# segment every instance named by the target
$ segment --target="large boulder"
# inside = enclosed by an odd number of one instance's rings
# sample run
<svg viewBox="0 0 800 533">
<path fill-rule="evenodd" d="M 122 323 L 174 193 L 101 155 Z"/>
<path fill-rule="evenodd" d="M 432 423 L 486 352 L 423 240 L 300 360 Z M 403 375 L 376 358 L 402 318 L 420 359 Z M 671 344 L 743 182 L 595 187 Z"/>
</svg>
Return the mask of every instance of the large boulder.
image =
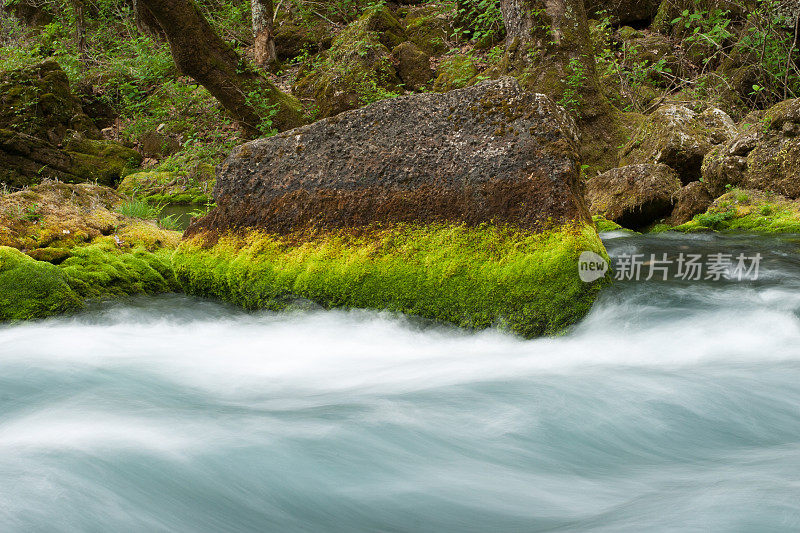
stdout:
<svg viewBox="0 0 800 533">
<path fill-rule="evenodd" d="M 697 113 L 685 107 L 669 104 L 660 107 L 650 115 L 644 124 L 620 150 L 620 166 L 650 163 L 658 163 L 667 165 L 676 171 L 684 184 L 699 180 L 701 176 L 701 168 L 704 156 L 716 145 L 725 142 L 736 134 L 736 128 L 732 120 L 723 111 L 711 108 L 701 113 Z"/>
<path fill-rule="evenodd" d="M 272 137 L 243 144 L 219 167 L 214 194 L 218 206 L 207 216 L 191 225 L 174 259 L 178 278 L 187 292 L 219 296 L 252 308 L 278 308 L 292 297 L 306 297 L 326 306 L 362 307 L 394 310 L 473 327 L 501 324 L 526 336 L 556 331 L 576 321 L 587 311 L 602 281 L 581 283 L 576 266 L 581 250 L 605 254 L 589 217 L 581 187 L 576 126 L 567 113 L 546 96 L 525 91 L 510 77 L 443 94 L 422 94 L 387 100 Z"/>
<path fill-rule="evenodd" d="M 587 199 L 592 214 L 601 216 L 629 229 L 640 229 L 650 225 L 670 215 L 681 187 L 681 182 L 674 170 L 664 164 L 637 164 L 614 169 L 591 178 L 587 185 Z"/>
<path fill-rule="evenodd" d="M 113 141 L 99 140 L 100 132 L 90 118 L 83 112 L 79 101 L 71 92 L 67 76 L 55 62 L 46 62 L 33 67 L 10 71 L 0 76 L 0 182 L 13 187 L 23 187 L 51 178 L 69 182 L 96 181 L 108 185 L 117 181 L 125 169 L 137 166 L 141 161 L 141 156 L 135 151 Z"/>
<path fill-rule="evenodd" d="M 761 119 L 743 127 L 741 132 L 725 144 L 717 147 L 705 157 L 702 168 L 703 177 L 714 196 L 719 196 L 733 186 L 772 192 L 792 198 L 800 198 L 800 123 L 800 98 L 779 103 L 766 111 Z"/>
</svg>

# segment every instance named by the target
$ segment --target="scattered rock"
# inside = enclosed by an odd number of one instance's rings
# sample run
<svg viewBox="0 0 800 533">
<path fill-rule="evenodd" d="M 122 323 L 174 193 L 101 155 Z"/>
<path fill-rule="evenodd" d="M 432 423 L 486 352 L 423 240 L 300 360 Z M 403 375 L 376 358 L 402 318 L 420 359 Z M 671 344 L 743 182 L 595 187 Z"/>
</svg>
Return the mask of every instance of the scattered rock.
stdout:
<svg viewBox="0 0 800 533">
<path fill-rule="evenodd" d="M 716 196 L 723 194 L 728 188 L 740 186 L 746 188 L 773 192 L 792 198 L 800 197 L 800 105 L 800 98 L 782 102 L 767 110 L 761 117 L 754 116 L 744 119 L 747 124 L 737 136 L 707 154 L 703 162 L 702 175 L 712 193 Z"/>
<path fill-rule="evenodd" d="M 587 184 L 587 199 L 592 215 L 600 215 L 626 228 L 638 230 L 650 225 L 670 215 L 681 188 L 681 182 L 674 170 L 663 164 L 637 164 L 614 169 L 591 178 Z"/>
<path fill-rule="evenodd" d="M 682 188 L 677 194 L 676 199 L 676 203 L 671 215 L 667 222 L 672 225 L 679 225 L 688 222 L 695 216 L 706 211 L 713 201 L 713 197 L 704 183 L 698 181 L 690 183 Z"/>
<path fill-rule="evenodd" d="M 393 49 L 392 54 L 396 59 L 398 63 L 397 71 L 402 81 L 406 88 L 415 91 L 419 90 L 426 86 L 434 77 L 434 72 L 430 66 L 430 56 L 414 44 L 410 42 L 405 42 Z"/>
<path fill-rule="evenodd" d="M 620 153 L 620 166 L 644 163 L 659 163 L 667 165 L 676 171 L 684 184 L 699 180 L 704 156 L 709 152 L 715 144 L 727 141 L 734 132 L 731 119 L 720 110 L 709 110 L 699 115 L 686 107 L 669 104 L 660 107 L 649 116 L 648 120 L 622 149 Z"/>
</svg>

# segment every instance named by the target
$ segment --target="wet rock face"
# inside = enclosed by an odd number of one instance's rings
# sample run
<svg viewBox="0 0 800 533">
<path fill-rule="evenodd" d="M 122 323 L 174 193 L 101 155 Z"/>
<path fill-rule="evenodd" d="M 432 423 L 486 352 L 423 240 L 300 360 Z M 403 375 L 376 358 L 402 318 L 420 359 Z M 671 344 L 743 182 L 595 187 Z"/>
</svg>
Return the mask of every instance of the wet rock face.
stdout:
<svg viewBox="0 0 800 533">
<path fill-rule="evenodd" d="M 592 214 L 600 215 L 626 228 L 641 229 L 670 215 L 681 188 L 681 182 L 674 170 L 664 164 L 639 164 L 613 169 L 590 179 L 587 185 L 587 200 Z"/>
<path fill-rule="evenodd" d="M 665 105 L 655 111 L 644 125 L 622 149 L 620 155 L 620 165 L 659 163 L 667 165 L 676 171 L 684 184 L 699 180 L 704 156 L 716 145 L 727 141 L 735 135 L 737 129 L 729 116 L 719 109 L 711 109 L 699 114 L 683 106 Z"/>
<path fill-rule="evenodd" d="M 739 186 L 751 189 L 774 192 L 792 198 L 800 198 L 800 99 L 792 99 L 777 104 L 765 112 L 761 120 L 747 125 L 741 132 L 726 143 L 717 147 L 705 157 L 702 168 L 703 178 L 715 196 L 723 194 L 729 186 Z"/>
<path fill-rule="evenodd" d="M 525 91 L 510 77 L 443 94 L 422 94 L 386 100 L 272 137 L 240 145 L 218 169 L 214 194 L 218 207 L 188 229 L 187 234 L 251 227 L 282 234 L 309 229 L 350 228 L 396 222 L 512 223 L 531 230 L 568 221 L 589 221 L 579 180 L 578 141 L 575 124 L 564 111 L 546 96 Z"/>
</svg>

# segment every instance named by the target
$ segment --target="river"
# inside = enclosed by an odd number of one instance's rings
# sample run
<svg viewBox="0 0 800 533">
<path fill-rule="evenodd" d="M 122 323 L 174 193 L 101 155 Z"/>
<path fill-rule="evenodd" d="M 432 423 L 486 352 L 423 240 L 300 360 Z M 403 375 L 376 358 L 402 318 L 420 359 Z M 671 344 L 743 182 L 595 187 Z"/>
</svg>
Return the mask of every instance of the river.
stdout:
<svg viewBox="0 0 800 533">
<path fill-rule="evenodd" d="M 632 253 L 762 253 L 757 280 L 622 280 L 604 292 L 588 317 L 566 336 L 526 341 L 495 331 L 467 332 L 377 312 L 305 310 L 282 313 L 249 313 L 218 303 L 174 295 L 98 305 L 77 315 L 0 327 L 0 529 L 5 532 L 59 531 L 226 532 L 522 532 L 799 531 L 800 519 L 800 241 L 796 238 L 605 234 L 606 244 L 615 260 Z"/>
</svg>

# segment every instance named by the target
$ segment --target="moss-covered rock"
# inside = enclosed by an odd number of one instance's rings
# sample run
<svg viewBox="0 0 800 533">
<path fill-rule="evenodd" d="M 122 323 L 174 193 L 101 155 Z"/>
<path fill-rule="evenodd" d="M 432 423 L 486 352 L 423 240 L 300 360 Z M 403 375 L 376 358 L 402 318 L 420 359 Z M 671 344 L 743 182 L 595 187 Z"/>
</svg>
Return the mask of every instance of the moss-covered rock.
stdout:
<svg viewBox="0 0 800 533">
<path fill-rule="evenodd" d="M 95 181 L 106 186 L 113 186 L 126 171 L 138 167 L 142 160 L 142 156 L 136 151 L 126 147 L 115 141 L 87 139 L 76 132 L 66 137 L 64 144 L 64 150 L 71 156 L 72 164 L 68 172 L 75 176 L 80 177 L 81 181 Z"/>
<path fill-rule="evenodd" d="M 712 193 L 719 195 L 732 186 L 769 191 L 792 198 L 800 198 L 800 113 L 800 98 L 779 103 L 758 116 L 754 115 L 745 119 L 746 125 L 739 134 L 729 141 L 708 153 L 703 162 L 702 174 Z"/>
<path fill-rule="evenodd" d="M 99 131 L 81 108 L 79 101 L 71 92 L 66 75 L 55 62 L 47 62 L 30 68 L 15 70 L 0 76 L 0 182 L 13 187 L 21 187 L 38 183 L 45 179 L 56 179 L 67 182 L 97 181 L 109 185 L 119 179 L 126 169 L 138 166 L 142 157 L 136 152 L 116 142 L 99 140 Z"/>
<path fill-rule="evenodd" d="M 698 181 L 690 183 L 682 188 L 677 194 L 675 198 L 675 206 L 670 217 L 666 222 L 671 225 L 679 225 L 690 221 L 693 217 L 706 211 L 713 201 L 713 197 L 704 183 Z"/>
<path fill-rule="evenodd" d="M 405 40 L 404 34 L 393 32 L 378 33 L 378 29 L 385 27 L 398 29 L 399 23 L 385 6 L 371 9 L 337 35 L 330 49 L 304 66 L 294 87 L 294 92 L 302 97 L 315 100 L 319 118 L 329 117 L 396 94 L 400 89 L 401 82 L 393 65 L 390 49 L 386 45 L 396 46 Z"/>
<path fill-rule="evenodd" d="M 0 321 L 9 320 L 23 320 L 40 318 L 73 310 L 81 307 L 81 299 L 71 288 L 68 282 L 68 276 L 59 267 L 49 263 L 35 260 L 16 249 L 0 245 Z"/>
<path fill-rule="evenodd" d="M 415 94 L 380 102 L 268 138 L 255 140 L 237 148 L 218 169 L 214 210 L 191 224 L 173 261 L 180 284 L 188 292 L 224 298 L 250 308 L 278 308 L 288 299 L 303 296 L 327 307 L 362 307 L 397 311 L 476 328 L 499 324 L 528 337 L 557 331 L 583 317 L 604 280 L 585 284 L 580 279 L 577 262 L 582 251 L 605 254 L 584 202 L 578 159 L 578 138 L 574 120 L 547 96 L 526 91 L 511 77 L 441 94 Z"/>
<path fill-rule="evenodd" d="M 72 94 L 68 78 L 58 64 L 53 61 L 48 61 L 35 66 L 13 70 L 0 74 L 0 129 L 6 129 L 26 134 L 55 144 L 59 143 L 70 129 L 80 131 L 83 135 L 94 138 L 99 138 L 99 132 L 92 122 L 83 112 L 78 99 Z"/>
<path fill-rule="evenodd" d="M 431 5 L 426 5 L 410 9 L 404 20 L 408 39 L 429 55 L 434 56 L 443 54 L 449 49 L 448 42 L 457 41 L 457 35 L 450 17 L 439 6 Z"/>
<path fill-rule="evenodd" d="M 750 233 L 800 233 L 800 201 L 792 200 L 777 194 L 758 190 L 734 188 L 714 201 L 707 211 L 694 217 L 691 221 L 671 229 L 684 232 L 711 231 L 728 231 Z"/>
<path fill-rule="evenodd" d="M 736 131 L 731 119 L 720 110 L 712 110 L 699 114 L 683 106 L 667 105 L 660 107 L 650 115 L 644 124 L 622 148 L 620 152 L 620 166 L 647 163 L 658 163 L 667 165 L 676 171 L 684 184 L 701 179 L 702 160 L 715 144 L 721 143 L 732 137 Z"/>
<path fill-rule="evenodd" d="M 436 71 L 436 78 L 433 87 L 434 91 L 439 92 L 444 92 L 469 86 L 477 82 L 478 69 L 474 58 L 470 55 L 459 54 L 443 58 L 438 65 Z"/>
<path fill-rule="evenodd" d="M 5 299 L 0 294 L 0 320 L 38 318 L 77 308 L 84 299 L 115 297 L 144 293 L 152 294 L 178 290 L 169 258 L 180 241 L 180 233 L 160 228 L 153 220 L 143 220 L 127 216 L 115 210 L 124 198 L 109 188 L 86 184 L 75 185 L 47 182 L 17 193 L 0 195 L 0 289 L 10 296 Z M 19 284 L 18 288 L 11 290 L 6 284 Z"/>
<path fill-rule="evenodd" d="M 601 215 L 606 219 L 631 229 L 640 229 L 670 215 L 681 187 L 681 183 L 675 171 L 663 164 L 640 164 L 613 169 L 592 178 L 587 183 L 587 199 L 592 215 Z"/>
<path fill-rule="evenodd" d="M 205 204 L 210 202 L 214 183 L 214 169 L 208 165 L 202 165 L 186 173 L 177 172 L 155 171 L 140 172 L 127 175 L 117 188 L 118 192 L 128 196 L 140 198 L 151 204 L 158 205 L 168 204 L 173 205 Z"/>
<path fill-rule="evenodd" d="M 275 42 L 277 58 L 282 61 L 293 59 L 304 54 L 313 54 L 330 48 L 333 40 L 334 26 L 327 20 L 316 17 L 309 19 L 304 19 L 298 15 L 290 14 L 290 16 L 279 16 L 275 25 Z"/>
<path fill-rule="evenodd" d="M 221 237 L 212 248 L 199 237 L 183 242 L 172 259 L 179 283 L 186 293 L 221 298 L 249 309 L 280 309 L 296 297 L 306 298 L 326 307 L 384 309 L 452 323 L 463 327 L 482 328 L 497 325 L 526 337 L 558 332 L 582 318 L 607 279 L 584 284 L 577 273 L 578 257 L 584 250 L 606 255 L 594 228 L 587 224 L 538 234 L 489 224 L 476 227 L 443 224 L 426 226 L 398 225 L 354 235 L 347 232 L 322 234 L 299 242 L 296 236 L 279 237 L 259 232 Z"/>
<path fill-rule="evenodd" d="M 391 51 L 398 64 L 397 71 L 406 89 L 416 91 L 425 87 L 434 77 L 434 72 L 430 66 L 430 56 L 411 42 L 405 42 L 396 47 Z"/>
<path fill-rule="evenodd" d="M 652 20 L 657 14 L 661 0 L 616 0 L 612 2 L 601 0 L 586 0 L 585 5 L 588 16 L 594 18 L 610 17 L 615 24 L 646 23 Z"/>
</svg>

